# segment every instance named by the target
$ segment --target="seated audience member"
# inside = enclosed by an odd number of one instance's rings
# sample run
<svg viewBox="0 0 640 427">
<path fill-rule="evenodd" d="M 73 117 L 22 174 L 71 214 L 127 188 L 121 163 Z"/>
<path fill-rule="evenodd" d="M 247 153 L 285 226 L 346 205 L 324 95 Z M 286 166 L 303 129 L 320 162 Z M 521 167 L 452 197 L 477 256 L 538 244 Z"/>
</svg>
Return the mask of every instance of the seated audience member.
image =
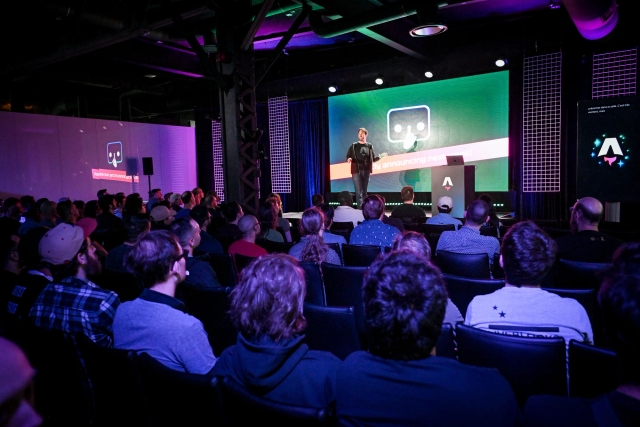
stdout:
<svg viewBox="0 0 640 427">
<path fill-rule="evenodd" d="M 117 246 L 121 245 L 125 240 L 125 233 L 123 221 L 114 215 L 113 212 L 116 206 L 115 197 L 107 193 L 98 200 L 98 204 L 102 212 L 96 217 L 97 223 L 97 227 L 94 233 L 94 238 L 100 242 L 106 251 L 108 251 Z"/>
<path fill-rule="evenodd" d="M 403 201 L 403 204 L 396 207 L 391 211 L 391 217 L 403 219 L 401 218 L 426 217 L 425 211 L 419 207 L 414 205 L 414 191 L 413 186 L 408 186 L 403 187 L 401 191 L 401 197 Z"/>
<path fill-rule="evenodd" d="M 515 397 L 508 383 L 497 370 L 466 365 L 455 360 L 434 355 L 435 345 L 440 334 L 447 301 L 447 291 L 439 272 L 427 259 L 410 250 L 399 250 L 386 254 L 374 262 L 364 280 L 363 291 L 366 330 L 369 338 L 369 352 L 359 351 L 347 356 L 338 371 L 337 390 L 337 415 L 341 425 L 358 426 L 420 426 L 426 424 L 436 426 L 513 426 L 520 415 Z"/>
<path fill-rule="evenodd" d="M 43 420 L 34 409 L 34 391 L 33 382 L 36 372 L 31 366 L 23 351 L 14 343 L 0 336 L 0 425 L 4 427 L 35 427 L 41 425 Z"/>
<path fill-rule="evenodd" d="M 116 202 L 116 207 L 113 212 L 115 216 L 116 216 L 122 220 L 124 219 L 123 216 L 124 206 L 126 201 L 126 197 L 124 193 L 118 193 L 114 196 L 115 204 Z"/>
<path fill-rule="evenodd" d="M 199 206 L 205 197 L 205 195 L 203 189 L 199 187 L 195 187 L 192 191 L 192 192 L 194 196 L 195 202 L 194 206 Z"/>
<path fill-rule="evenodd" d="M 135 215 L 127 216 L 124 221 L 124 226 L 126 234 L 126 239 L 124 243 L 112 249 L 106 257 L 105 264 L 105 268 L 108 270 L 118 272 L 127 273 L 128 270 L 124 264 L 124 260 L 126 255 L 131 249 L 141 234 L 150 231 L 151 226 L 149 218 L 144 214 Z"/>
<path fill-rule="evenodd" d="M 276 217 L 277 222 L 276 227 L 278 228 L 282 228 L 284 232 L 284 238 L 286 242 L 292 242 L 292 238 L 290 229 L 291 225 L 288 220 L 281 216 L 282 205 L 281 201 L 279 197 L 271 197 L 267 198 L 266 202 L 272 202 L 276 207 L 277 214 Z"/>
<path fill-rule="evenodd" d="M 156 202 L 156 206 L 152 209 L 150 213 L 151 225 L 151 230 L 167 230 L 169 226 L 175 219 L 176 211 L 170 209 L 165 206 L 159 206 Z"/>
<path fill-rule="evenodd" d="M 73 202 L 77 209 L 78 209 L 79 219 L 80 219 L 84 218 L 85 202 L 82 200 L 76 200 Z"/>
<path fill-rule="evenodd" d="M 156 188 L 149 191 L 149 200 L 146 205 L 146 212 L 150 212 L 157 203 L 163 200 L 161 189 L 157 188 Z"/>
<path fill-rule="evenodd" d="M 215 233 L 216 237 L 230 237 L 236 240 L 242 238 L 242 233 L 238 227 L 238 222 L 244 213 L 240 204 L 236 201 L 230 201 L 232 202 L 225 203 L 221 205 L 221 210 L 226 220 L 226 225 L 216 228 Z"/>
<path fill-rule="evenodd" d="M 322 195 L 320 194 L 314 194 L 312 197 L 312 206 L 317 208 L 318 207 L 324 203 L 324 199 Z"/>
<path fill-rule="evenodd" d="M 223 248 L 220 242 L 213 237 L 208 231 L 208 227 L 211 225 L 212 217 L 208 208 L 204 205 L 201 204 L 193 208 L 190 213 L 190 217 L 197 222 L 200 229 L 200 243 L 196 249 L 197 252 L 201 254 L 223 254 L 224 252 Z"/>
<path fill-rule="evenodd" d="M 43 261 L 50 263 L 53 269 L 54 282 L 48 285 L 38 296 L 29 313 L 30 321 L 37 326 L 50 330 L 60 330 L 73 334 L 82 333 L 98 344 L 104 346 L 112 347 L 112 323 L 116 310 L 121 303 L 115 293 L 100 288 L 89 280 L 89 276 L 101 273 L 101 263 L 94 255 L 95 249 L 84 235 L 82 228 L 63 223 L 48 231 L 40 240 L 39 251 Z"/>
<path fill-rule="evenodd" d="M 495 208 L 493 204 L 492 199 L 489 195 L 483 193 L 478 199 L 485 201 L 489 207 L 489 220 L 482 225 L 486 226 L 490 226 L 496 228 L 497 233 L 500 238 L 500 227 L 502 224 L 499 219 L 496 213 Z"/>
<path fill-rule="evenodd" d="M 166 366 L 177 371 L 199 374 L 208 374 L 217 362 L 201 321 L 186 313 L 186 308 L 182 302 L 175 298 L 176 287 L 186 278 L 186 253 L 182 250 L 174 235 L 167 231 L 152 231 L 140 237 L 125 257 L 125 263 L 128 269 L 144 287 L 142 294 L 133 301 L 123 303 L 117 311 L 113 325 L 115 347 L 140 352 L 145 352 Z"/>
<path fill-rule="evenodd" d="M 500 253 L 500 244 L 496 237 L 488 236 L 484 236 L 480 234 L 480 228 L 484 222 L 488 220 L 489 207 L 483 200 L 475 200 L 469 206 L 465 214 L 465 224 L 456 231 L 446 231 L 441 234 L 436 249 L 436 254 L 440 251 L 445 251 L 464 254 L 470 254 L 487 253 L 490 270 L 493 265 L 494 256 Z"/>
<path fill-rule="evenodd" d="M 194 249 L 199 246 L 201 239 L 200 235 L 201 231 L 195 220 L 191 218 L 181 218 L 176 220 L 170 225 L 169 229 L 177 238 L 180 245 L 186 256 L 186 267 L 188 272 L 188 276 L 185 281 L 187 285 L 200 288 L 211 288 L 220 287 L 216 274 L 208 261 L 193 256 Z"/>
<path fill-rule="evenodd" d="M 403 233 L 398 235 L 395 239 L 391 250 L 409 250 L 414 252 L 430 261 L 431 259 L 431 249 L 427 240 L 422 234 L 412 231 L 406 231 Z M 464 320 L 457 306 L 452 302 L 450 298 L 447 298 L 447 304 L 443 323 L 449 323 L 454 327 L 457 322 L 461 322 Z"/>
<path fill-rule="evenodd" d="M 242 238 L 234 242 L 229 246 L 228 253 L 233 255 L 238 254 L 249 257 L 257 257 L 268 254 L 266 250 L 255 243 L 255 241 L 260 229 L 260 224 L 256 217 L 246 213 L 238 222 L 238 227 L 243 234 Z"/>
<path fill-rule="evenodd" d="M 556 244 L 551 237 L 531 221 L 523 221 L 512 226 L 503 238 L 500 262 L 505 274 L 505 287 L 487 295 L 476 296 L 469 305 L 466 313 L 465 324 L 493 332 L 509 335 L 560 337 L 564 338 L 567 345 L 571 339 L 593 344 L 593 334 L 589 318 L 583 306 L 574 299 L 561 297 L 553 293 L 541 289 L 540 285 L 555 261 Z"/>
<path fill-rule="evenodd" d="M 347 243 L 345 237 L 340 235 L 334 234 L 330 232 L 330 228 L 333 223 L 334 213 L 335 211 L 333 207 L 326 202 L 319 207 L 322 212 L 324 216 L 324 226 L 323 239 L 325 243 L 338 243 L 341 249 L 343 243 L 344 244 Z"/>
<path fill-rule="evenodd" d="M 42 220 L 41 204 L 48 199 L 41 199 L 37 202 L 34 202 L 27 211 L 24 212 L 23 216 L 25 220 L 20 226 L 18 230 L 18 235 L 23 236 L 30 230 L 39 226 Z"/>
<path fill-rule="evenodd" d="M 59 218 L 64 222 L 68 224 L 75 224 L 79 218 L 79 213 L 76 206 L 72 202 L 71 200 L 67 199 L 57 204 L 56 209 L 58 213 Z"/>
<path fill-rule="evenodd" d="M 19 199 L 15 197 L 8 197 L 3 203 L 2 208 L 5 215 L 0 218 L 0 233 L 3 233 L 7 235 L 17 235 L 20 227 L 21 226 L 20 219 L 24 211 Z"/>
<path fill-rule="evenodd" d="M 171 205 L 171 209 L 177 212 L 181 209 L 182 209 L 182 204 L 183 204 L 180 193 L 173 193 L 170 198 L 169 200 Z"/>
<path fill-rule="evenodd" d="M 127 196 L 123 212 L 123 220 L 127 216 L 140 214 L 142 213 L 146 213 L 145 205 L 142 199 L 138 193 L 134 193 Z"/>
<path fill-rule="evenodd" d="M 215 230 L 220 227 L 224 226 L 227 222 L 218 203 L 219 200 L 215 191 L 208 191 L 204 197 L 201 203 L 208 211 L 211 217 L 208 224 L 207 228 L 207 232 L 211 235 L 215 234 Z"/>
<path fill-rule="evenodd" d="M 215 376 L 228 376 L 251 390 L 270 400 L 295 405 L 322 408 L 335 400 L 335 375 L 341 361 L 329 352 L 310 350 L 304 342 L 303 332 L 306 326 L 303 310 L 306 287 L 304 273 L 293 258 L 284 254 L 272 254 L 261 257 L 243 270 L 242 279 L 232 292 L 230 316 L 239 332 L 236 345 L 224 350 L 214 369 Z"/>
<path fill-rule="evenodd" d="M 341 265 L 340 256 L 332 249 L 327 246 L 323 240 L 324 226 L 324 217 L 322 213 L 319 209 L 313 207 L 305 210 L 302 215 L 299 225 L 301 237 L 301 241 L 293 246 L 289 251 L 289 255 L 300 261 L 308 261 L 320 263 L 325 262 Z"/>
<path fill-rule="evenodd" d="M 102 196 L 107 195 L 109 194 L 107 190 L 108 189 L 102 189 L 97 191 L 97 197 L 99 200 Z"/>
<path fill-rule="evenodd" d="M 92 234 L 97 227 L 97 221 L 92 218 L 82 218 L 77 221 L 75 225 L 83 229 L 84 235 L 85 237 L 89 237 L 91 241 L 91 245 L 95 247 L 95 254 L 101 262 L 107 257 L 108 253 L 102 246 L 99 242 L 92 238 Z"/>
<path fill-rule="evenodd" d="M 7 305 L 12 291 L 19 280 L 19 276 L 22 269 L 20 263 L 19 253 L 18 249 L 20 238 L 16 234 L 9 236 L 0 233 L 0 324 L 3 324 L 2 320 L 5 318 Z"/>
<path fill-rule="evenodd" d="M 258 237 L 275 242 L 284 242 L 283 236 L 276 230 L 277 226 L 277 206 L 271 201 L 267 201 L 261 205 L 258 210 L 258 220 L 259 220 L 261 229 Z"/>
<path fill-rule="evenodd" d="M 196 205 L 196 200 L 194 195 L 192 192 L 187 190 L 181 194 L 181 199 L 183 203 L 183 207 L 178 212 L 177 210 L 176 219 L 183 218 L 189 218 L 189 213 L 192 208 Z"/>
<path fill-rule="evenodd" d="M 362 211 L 364 216 L 364 221 L 353 230 L 350 236 L 350 244 L 355 245 L 376 245 L 382 247 L 391 247 L 395 238 L 400 232 L 397 228 L 383 223 L 382 220 L 385 207 L 384 200 L 378 195 L 373 194 L 366 197 L 363 203 Z"/>
<path fill-rule="evenodd" d="M 334 222 L 347 222 L 351 221 L 356 228 L 359 222 L 363 222 L 364 220 L 363 212 L 359 209 L 352 208 L 353 200 L 350 191 L 341 191 L 338 196 L 338 200 L 339 206 L 335 209 L 334 218 Z"/>
<path fill-rule="evenodd" d="M 443 225 L 454 224 L 457 231 L 462 225 L 462 221 L 452 217 L 450 214 L 453 209 L 453 200 L 448 196 L 443 196 L 438 199 L 437 208 L 439 213 L 436 215 L 434 215 L 426 220 L 426 224 L 436 224 Z"/>
<path fill-rule="evenodd" d="M 275 203 L 278 210 L 278 217 L 282 218 L 283 216 L 283 205 L 282 200 L 279 194 L 277 193 L 270 193 L 267 199 L 275 199 L 276 203 Z"/>
<path fill-rule="evenodd" d="M 103 212 L 102 211 L 98 204 L 98 200 L 91 200 L 85 203 L 85 205 L 84 216 L 87 217 L 96 219 L 98 215 L 99 215 Z"/>
<path fill-rule="evenodd" d="M 47 200 L 41 204 L 40 208 L 42 216 L 42 220 L 39 225 L 50 229 L 55 227 L 59 216 L 57 213 L 57 202 Z"/>
<path fill-rule="evenodd" d="M 603 214 L 603 207 L 600 201 L 591 197 L 586 197 L 577 201 L 571 209 L 570 224 L 572 234 L 557 239 L 558 250 L 557 255 L 558 258 L 585 262 L 602 263 L 610 262 L 613 252 L 624 242 L 599 231 L 598 226 Z"/>
<path fill-rule="evenodd" d="M 640 344 L 640 242 L 632 242 L 620 247 L 613 256 L 613 267 L 606 274 L 598 296 L 606 335 L 617 353 L 620 375 L 617 389 L 593 399 L 552 396 L 533 396 L 528 400 L 524 410 L 525 426 L 573 427 L 623 426 L 628 427 L 640 425 Z"/>
</svg>

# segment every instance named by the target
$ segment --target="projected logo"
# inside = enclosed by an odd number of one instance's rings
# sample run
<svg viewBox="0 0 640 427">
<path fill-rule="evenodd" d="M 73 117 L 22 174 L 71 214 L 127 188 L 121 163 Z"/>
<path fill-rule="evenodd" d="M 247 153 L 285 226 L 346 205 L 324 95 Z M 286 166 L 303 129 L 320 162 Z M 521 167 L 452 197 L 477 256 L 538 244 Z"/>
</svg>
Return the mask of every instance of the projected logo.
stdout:
<svg viewBox="0 0 640 427">
<path fill-rule="evenodd" d="M 430 110 L 428 106 L 424 105 L 391 109 L 387 112 L 388 140 L 393 143 L 398 143 L 403 142 L 403 149 L 410 149 L 419 141 L 427 140 L 430 136 Z"/>
<path fill-rule="evenodd" d="M 122 143 L 119 141 L 115 142 L 111 142 L 107 144 L 107 159 L 108 163 L 113 165 L 114 168 L 117 168 L 117 165 L 123 161 Z"/>
<path fill-rule="evenodd" d="M 453 185 L 451 178 L 447 176 L 447 177 L 444 178 L 442 186 L 445 187 L 445 188 L 448 192 Z"/>
<path fill-rule="evenodd" d="M 591 157 L 597 159 L 598 164 L 607 164 L 611 167 L 615 164 L 622 168 L 629 159 L 629 150 L 623 147 L 625 140 L 625 135 L 620 135 L 617 137 L 607 137 L 605 133 L 600 140 L 600 138 L 596 138 L 593 144 L 591 155 Z"/>
</svg>

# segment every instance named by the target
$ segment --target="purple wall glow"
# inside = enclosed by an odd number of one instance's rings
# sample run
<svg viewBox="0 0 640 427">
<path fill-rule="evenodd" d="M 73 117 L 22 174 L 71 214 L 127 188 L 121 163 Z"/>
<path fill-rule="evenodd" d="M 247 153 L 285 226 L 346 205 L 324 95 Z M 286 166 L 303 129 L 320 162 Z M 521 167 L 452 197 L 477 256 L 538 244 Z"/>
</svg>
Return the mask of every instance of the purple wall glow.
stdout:
<svg viewBox="0 0 640 427">
<path fill-rule="evenodd" d="M 56 200 L 61 197 L 70 197 L 73 200 L 95 200 L 98 189 L 107 188 L 111 195 L 121 191 L 126 193 L 139 192 L 145 200 L 148 198 L 148 178 L 142 174 L 142 157 L 153 157 L 154 175 L 151 176 L 151 188 L 161 188 L 163 192 L 181 192 L 196 187 L 195 128 L 0 112 L 0 197 L 32 195 L 37 199 L 43 197 Z M 132 183 L 130 177 L 125 180 L 124 177 L 128 162 L 136 164 L 139 172 L 139 182 Z M 118 157 L 114 151 L 110 161 L 107 144 L 121 141 L 122 151 Z M 93 173 L 101 171 L 103 176 L 108 172 L 123 175 L 109 179 L 94 179 Z M 119 145 L 113 144 L 110 147 L 119 149 Z M 113 163 L 113 155 L 116 155 L 115 167 Z"/>
</svg>

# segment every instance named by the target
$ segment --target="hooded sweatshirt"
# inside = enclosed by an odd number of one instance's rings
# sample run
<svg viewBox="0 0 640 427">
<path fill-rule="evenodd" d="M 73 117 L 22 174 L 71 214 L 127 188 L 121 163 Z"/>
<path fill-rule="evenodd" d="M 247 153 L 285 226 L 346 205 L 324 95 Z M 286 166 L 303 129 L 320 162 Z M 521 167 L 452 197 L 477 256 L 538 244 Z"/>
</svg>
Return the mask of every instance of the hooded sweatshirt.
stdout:
<svg viewBox="0 0 640 427">
<path fill-rule="evenodd" d="M 223 351 L 215 366 L 213 371 L 216 376 L 229 376 L 246 387 L 249 391 L 274 401 L 295 405 L 319 408 L 325 407 L 335 399 L 336 372 L 341 363 L 337 357 L 328 352 L 310 350 L 304 342 L 304 335 L 276 342 L 271 338 L 264 336 L 247 339 L 242 334 L 238 334 L 237 344 Z"/>
</svg>

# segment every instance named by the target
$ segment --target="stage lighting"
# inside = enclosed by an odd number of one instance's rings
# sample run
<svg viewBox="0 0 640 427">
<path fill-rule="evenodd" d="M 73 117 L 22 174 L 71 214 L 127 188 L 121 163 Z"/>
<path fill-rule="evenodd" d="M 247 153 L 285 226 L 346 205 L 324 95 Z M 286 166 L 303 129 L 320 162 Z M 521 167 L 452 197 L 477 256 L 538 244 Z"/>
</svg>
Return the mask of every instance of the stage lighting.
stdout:
<svg viewBox="0 0 640 427">
<path fill-rule="evenodd" d="M 441 23 L 438 17 L 438 5 L 436 1 L 428 1 L 416 8 L 417 10 L 418 21 L 420 25 L 410 30 L 410 35 L 413 37 L 423 37 L 437 35 L 445 32 L 448 28 L 445 24 Z"/>
<path fill-rule="evenodd" d="M 332 84 L 328 87 L 328 91 L 332 93 L 336 93 L 338 89 L 338 86 L 334 84 Z"/>
<path fill-rule="evenodd" d="M 384 79 L 382 75 L 378 75 L 375 80 L 375 83 L 378 85 L 382 85 L 384 83 Z"/>
<path fill-rule="evenodd" d="M 499 58 L 495 61 L 495 65 L 498 67 L 504 67 L 508 62 L 509 61 L 505 58 Z"/>
<path fill-rule="evenodd" d="M 433 76 L 433 73 L 429 71 L 426 71 L 425 73 L 425 77 L 430 78 L 434 77 Z"/>
</svg>

